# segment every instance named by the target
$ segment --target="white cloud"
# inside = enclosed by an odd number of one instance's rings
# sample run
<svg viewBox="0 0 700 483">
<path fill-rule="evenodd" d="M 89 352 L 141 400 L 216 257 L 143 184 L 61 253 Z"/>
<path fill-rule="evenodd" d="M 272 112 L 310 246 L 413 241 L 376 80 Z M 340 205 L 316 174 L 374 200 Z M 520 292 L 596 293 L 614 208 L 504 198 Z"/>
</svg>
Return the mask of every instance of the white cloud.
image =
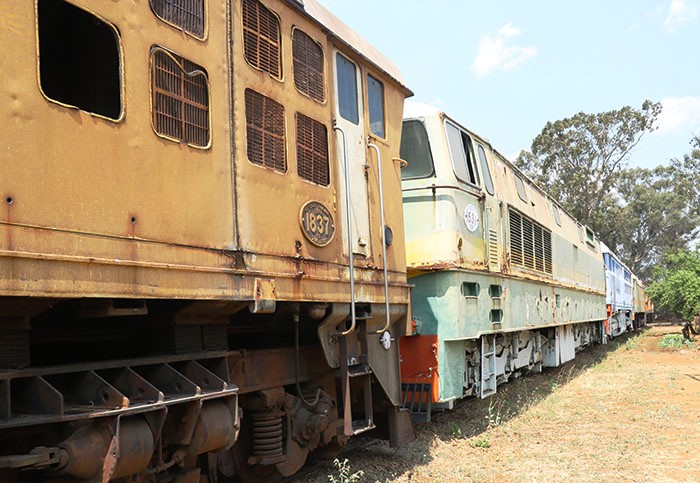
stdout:
<svg viewBox="0 0 700 483">
<path fill-rule="evenodd" d="M 695 132 L 700 130 L 700 97 L 670 97 L 661 99 L 662 107 L 662 111 L 658 119 L 658 132 L 665 134 L 679 134 L 689 132 Z"/>
<path fill-rule="evenodd" d="M 672 33 L 684 25 L 693 22 L 697 19 L 699 7 L 698 6 L 698 2 L 691 0 L 671 0 L 663 26 L 667 31 Z"/>
<path fill-rule="evenodd" d="M 484 36 L 480 39 L 476 56 L 472 64 L 472 69 L 477 77 L 483 77 L 497 70 L 507 71 L 521 64 L 534 57 L 537 53 L 537 49 L 532 46 L 523 47 L 515 45 L 509 45 L 509 40 L 521 34 L 521 30 L 514 27 L 509 21 L 499 29 L 495 34 L 491 33 Z"/>
</svg>

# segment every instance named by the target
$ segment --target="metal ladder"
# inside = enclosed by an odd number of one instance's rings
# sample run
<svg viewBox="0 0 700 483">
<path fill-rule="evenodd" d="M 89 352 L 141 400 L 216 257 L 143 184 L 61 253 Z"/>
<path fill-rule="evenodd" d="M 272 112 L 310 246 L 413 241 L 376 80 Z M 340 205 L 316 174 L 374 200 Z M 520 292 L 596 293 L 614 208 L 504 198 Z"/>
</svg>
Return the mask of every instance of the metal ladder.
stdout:
<svg viewBox="0 0 700 483">
<path fill-rule="evenodd" d="M 343 404 L 343 434 L 347 436 L 357 435 L 375 428 L 373 413 L 372 390 L 372 376 L 373 372 L 368 362 L 367 320 L 370 319 L 368 315 L 361 314 L 355 316 L 357 338 L 360 344 L 360 354 L 357 358 L 349 356 L 348 347 L 349 335 L 341 336 L 339 340 L 340 350 L 340 377 L 342 386 Z M 364 418 L 355 420 L 353 418 L 351 390 L 351 383 L 353 379 L 361 381 L 364 398 L 363 400 Z"/>
<path fill-rule="evenodd" d="M 354 238 L 352 222 L 352 205 L 350 183 L 350 169 L 348 160 L 347 137 L 345 131 L 334 122 L 334 130 L 340 132 L 343 139 L 344 172 L 345 182 L 345 201 L 347 217 L 346 227 L 349 258 L 349 271 L 351 303 L 350 307 L 350 328 L 339 333 L 340 359 L 340 375 L 343 397 L 343 434 L 347 436 L 359 434 L 375 428 L 373 413 L 372 390 L 372 376 L 373 372 L 369 364 L 368 349 L 368 335 L 367 322 L 371 316 L 367 314 L 357 315 L 355 287 L 353 242 Z M 386 315 L 386 324 L 381 330 L 371 333 L 376 334 L 385 332 L 390 327 L 390 316 L 388 280 L 388 271 L 386 261 L 386 247 L 384 229 L 385 224 L 381 164 L 381 156 L 377 146 L 368 141 L 368 147 L 376 150 L 378 159 L 379 192 L 381 216 L 381 238 L 383 249 L 384 280 Z M 351 385 L 352 380 L 362 380 L 364 419 L 353 420 Z M 360 345 L 360 354 L 358 358 L 349 358 L 348 344 L 354 333 Z"/>
<path fill-rule="evenodd" d="M 496 393 L 497 382 L 496 373 L 495 334 L 489 334 L 481 337 L 481 373 L 480 396 L 482 399 Z"/>
</svg>

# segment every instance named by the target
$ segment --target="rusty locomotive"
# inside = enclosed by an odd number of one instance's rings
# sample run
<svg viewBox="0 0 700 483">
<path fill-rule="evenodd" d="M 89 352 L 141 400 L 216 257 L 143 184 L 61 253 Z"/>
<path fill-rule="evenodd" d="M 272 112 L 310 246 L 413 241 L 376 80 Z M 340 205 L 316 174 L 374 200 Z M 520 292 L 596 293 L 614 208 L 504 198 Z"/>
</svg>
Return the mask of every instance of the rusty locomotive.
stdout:
<svg viewBox="0 0 700 483">
<path fill-rule="evenodd" d="M 375 429 L 396 445 L 412 438 L 408 412 L 401 409 L 398 339 L 410 331 L 401 199 L 399 146 L 403 101 L 410 93 L 395 66 L 313 0 L 24 0 L 0 4 L 0 165 L 0 480 L 6 482 L 53 481 L 205 482 L 226 481 L 274 481 L 297 472 L 310 453 L 333 454 L 353 435 Z"/>
</svg>

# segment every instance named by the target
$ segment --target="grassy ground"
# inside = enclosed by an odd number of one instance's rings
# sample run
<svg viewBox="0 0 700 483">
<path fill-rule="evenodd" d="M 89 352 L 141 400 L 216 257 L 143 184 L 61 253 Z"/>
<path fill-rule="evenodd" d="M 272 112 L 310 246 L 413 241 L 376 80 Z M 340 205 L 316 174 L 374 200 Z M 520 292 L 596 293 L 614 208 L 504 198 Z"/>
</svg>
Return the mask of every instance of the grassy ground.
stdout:
<svg viewBox="0 0 700 483">
<path fill-rule="evenodd" d="M 497 395 L 484 400 L 468 399 L 451 411 L 434 415 L 432 424 L 417 427 L 418 440 L 404 448 L 392 449 L 380 442 L 348 454 L 347 468 L 351 473 L 363 471 L 354 481 L 382 482 L 543 481 L 700 481 L 700 343 L 686 344 L 674 334 L 680 334 L 679 326 L 658 326 L 617 339 L 607 346 L 595 346 L 579 354 L 575 360 L 561 367 L 516 380 L 500 387 Z M 351 481 L 329 463 L 304 476 L 306 482 Z"/>
</svg>

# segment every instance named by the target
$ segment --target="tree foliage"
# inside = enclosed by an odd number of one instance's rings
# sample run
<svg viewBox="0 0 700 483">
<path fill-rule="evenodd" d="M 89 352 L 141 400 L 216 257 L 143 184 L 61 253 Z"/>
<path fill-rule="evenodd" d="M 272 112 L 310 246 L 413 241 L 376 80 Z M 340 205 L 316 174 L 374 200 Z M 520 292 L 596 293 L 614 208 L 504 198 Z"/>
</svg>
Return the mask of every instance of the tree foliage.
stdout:
<svg viewBox="0 0 700 483">
<path fill-rule="evenodd" d="M 680 250 L 666 255 L 664 264 L 656 268 L 654 272 L 654 281 L 647 290 L 655 305 L 655 310 L 659 310 L 680 316 L 684 320 L 689 321 L 700 312 L 700 250 L 691 251 Z"/>
<path fill-rule="evenodd" d="M 698 235 L 700 220 L 700 205 L 698 201 L 700 181 L 700 156 L 695 160 L 689 155 L 682 160 L 672 160 L 670 166 L 660 166 L 654 169 L 630 169 L 622 172 L 616 190 L 619 196 L 620 207 L 616 211 L 615 220 L 617 231 L 611 235 L 612 240 L 606 241 L 640 278 L 647 280 L 651 278 L 653 267 L 662 261 L 662 254 L 683 249 Z"/>
<path fill-rule="evenodd" d="M 623 170 L 627 166 L 630 153 L 646 133 L 655 129 L 654 124 L 661 110 L 661 104 L 645 101 L 640 110 L 627 106 L 620 109 L 596 114 L 579 113 L 569 118 L 547 123 L 540 134 L 534 139 L 530 151 L 522 151 L 516 162 L 517 166 L 544 188 L 576 218 L 593 229 L 606 241 L 615 230 L 610 221 L 611 215 L 617 216 L 620 208 L 612 194 Z"/>
</svg>

